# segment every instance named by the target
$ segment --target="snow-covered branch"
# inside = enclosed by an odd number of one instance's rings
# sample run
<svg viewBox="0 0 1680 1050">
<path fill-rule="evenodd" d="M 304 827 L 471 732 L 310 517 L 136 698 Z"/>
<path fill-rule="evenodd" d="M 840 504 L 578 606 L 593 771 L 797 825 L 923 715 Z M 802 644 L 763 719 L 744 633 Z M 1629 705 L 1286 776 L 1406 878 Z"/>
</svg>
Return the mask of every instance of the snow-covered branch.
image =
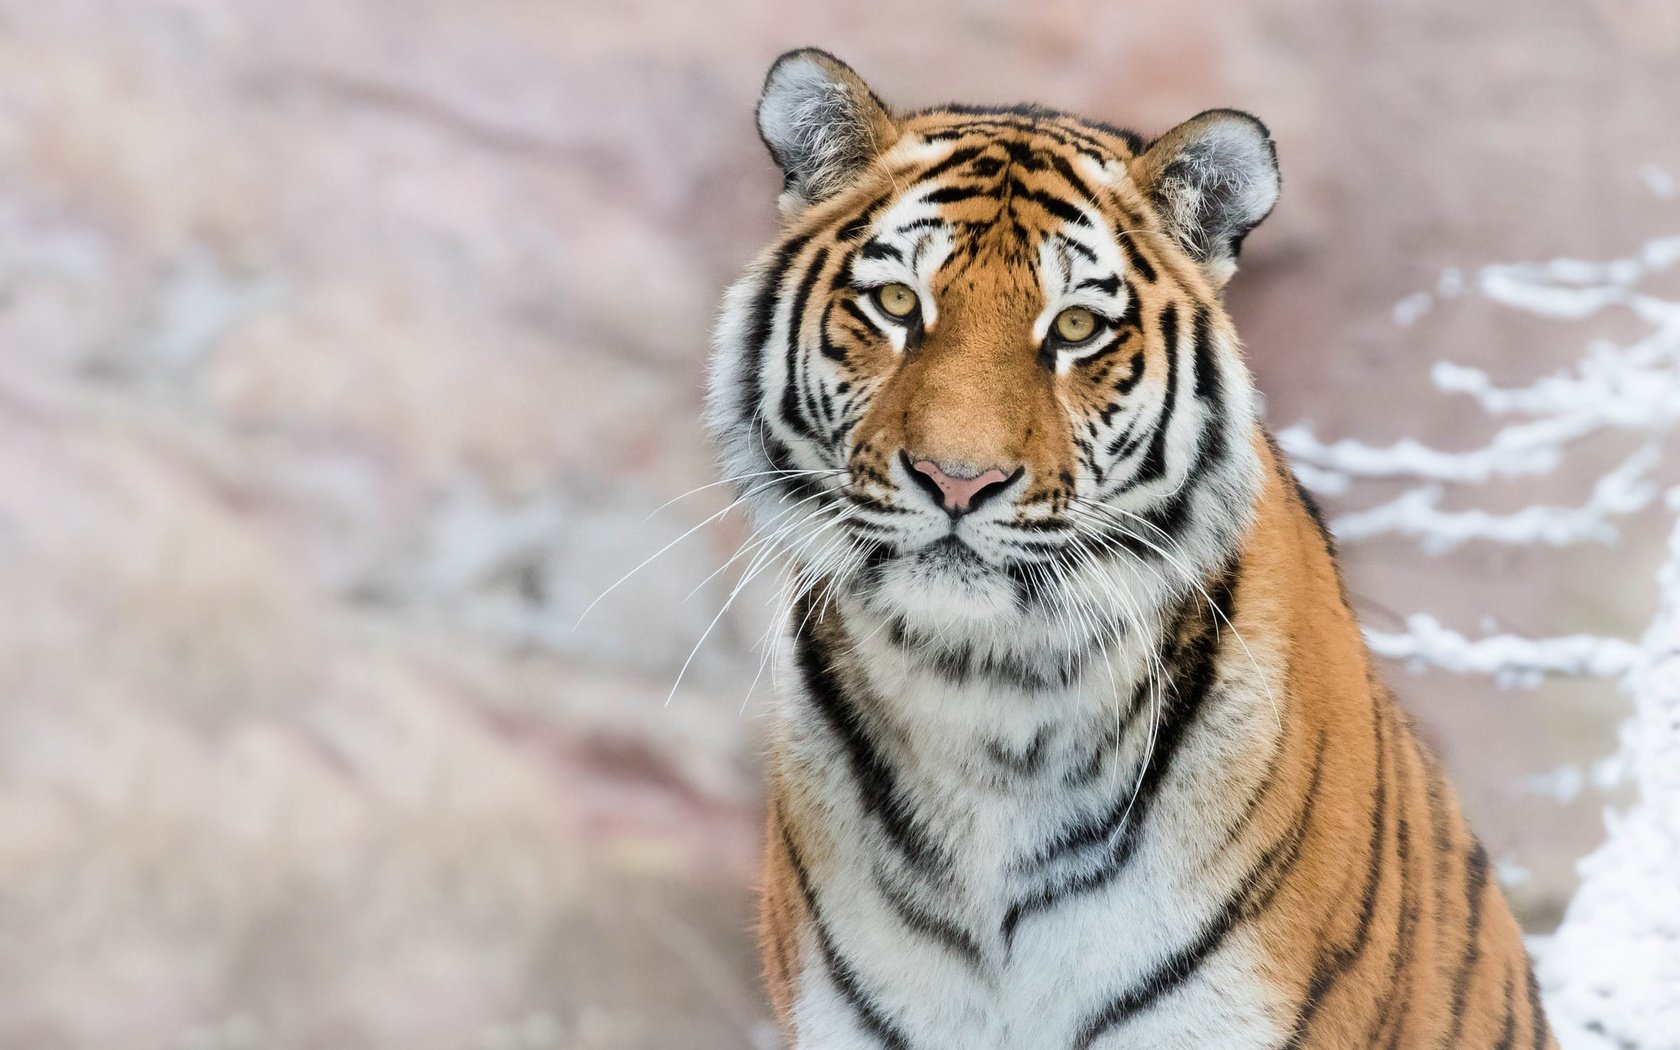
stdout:
<svg viewBox="0 0 1680 1050">
<path fill-rule="evenodd" d="M 1599 342 L 1568 368 L 1523 386 L 1499 387 L 1482 371 L 1446 361 L 1433 367 L 1431 380 L 1442 393 L 1472 396 L 1489 415 L 1530 417 L 1501 427 L 1483 446 L 1457 451 L 1436 449 L 1409 438 L 1384 447 L 1349 439 L 1326 442 L 1304 423 L 1285 429 L 1277 436 L 1304 476 L 1318 480 L 1322 491 L 1342 492 L 1353 478 L 1389 478 L 1441 484 L 1479 485 L 1495 478 L 1547 474 L 1558 466 L 1567 447 L 1585 436 L 1609 430 L 1660 436 L 1680 422 L 1680 373 L 1674 357 L 1680 345 L 1680 303 L 1636 291 L 1635 282 L 1680 264 L 1680 238 L 1653 239 L 1634 255 L 1605 262 L 1568 261 L 1484 266 L 1473 283 L 1486 298 L 1540 317 L 1578 319 L 1612 305 L 1624 306 L 1652 327 L 1647 336 L 1625 346 Z M 1427 311 L 1437 299 L 1461 296 L 1466 281 L 1456 277 L 1443 280 L 1440 291 L 1410 298 L 1398 316 L 1408 323 Z M 1434 502 L 1421 495 L 1407 505 L 1421 508 Z"/>
<path fill-rule="evenodd" d="M 1640 647 L 1623 639 L 1581 634 L 1539 639 L 1500 634 L 1474 640 L 1447 628 L 1427 614 L 1408 616 L 1404 633 L 1366 632 L 1367 641 L 1375 655 L 1459 673 L 1494 676 L 1510 684 L 1530 684 L 1541 675 L 1556 675 L 1619 678 L 1635 668 L 1641 656 Z"/>
<path fill-rule="evenodd" d="M 1435 449 L 1408 438 L 1387 446 L 1377 446 L 1351 439 L 1323 442 L 1307 424 L 1297 424 L 1278 432 L 1278 439 L 1297 467 L 1364 479 L 1395 478 L 1478 485 L 1494 478 L 1543 474 L 1559 465 L 1559 447 L 1597 429 L 1579 423 L 1573 426 L 1533 425 L 1502 430 L 1493 441 L 1481 448 L 1456 452 Z"/>
<path fill-rule="evenodd" d="M 1648 477 L 1661 458 L 1656 447 L 1648 444 L 1596 482 L 1590 498 L 1578 507 L 1530 506 L 1508 514 L 1497 514 L 1478 509 L 1450 511 L 1439 508 L 1444 489 L 1436 484 L 1413 489 L 1390 501 L 1366 510 L 1340 516 L 1331 524 L 1339 542 L 1351 543 L 1390 533 L 1418 538 L 1429 552 L 1442 552 L 1471 541 L 1516 545 L 1541 544 L 1560 547 L 1587 541 L 1612 542 L 1619 536 L 1611 518 L 1636 513 L 1651 505 L 1657 490 Z"/>
</svg>

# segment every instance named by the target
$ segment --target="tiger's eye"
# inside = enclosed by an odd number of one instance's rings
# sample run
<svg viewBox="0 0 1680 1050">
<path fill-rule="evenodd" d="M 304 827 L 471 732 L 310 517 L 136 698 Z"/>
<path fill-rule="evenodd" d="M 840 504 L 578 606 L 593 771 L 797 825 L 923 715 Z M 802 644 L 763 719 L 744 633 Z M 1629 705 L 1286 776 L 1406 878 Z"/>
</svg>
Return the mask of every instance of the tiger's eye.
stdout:
<svg viewBox="0 0 1680 1050">
<path fill-rule="evenodd" d="M 1098 327 L 1096 315 L 1091 311 L 1082 307 L 1071 307 L 1060 312 L 1055 319 L 1052 328 L 1057 339 L 1068 344 L 1078 344 L 1087 341 L 1096 334 Z"/>
<path fill-rule="evenodd" d="M 915 313 L 919 305 L 919 300 L 914 290 L 904 283 L 890 283 L 876 289 L 874 295 L 877 304 L 885 313 L 894 318 L 903 319 Z"/>
</svg>

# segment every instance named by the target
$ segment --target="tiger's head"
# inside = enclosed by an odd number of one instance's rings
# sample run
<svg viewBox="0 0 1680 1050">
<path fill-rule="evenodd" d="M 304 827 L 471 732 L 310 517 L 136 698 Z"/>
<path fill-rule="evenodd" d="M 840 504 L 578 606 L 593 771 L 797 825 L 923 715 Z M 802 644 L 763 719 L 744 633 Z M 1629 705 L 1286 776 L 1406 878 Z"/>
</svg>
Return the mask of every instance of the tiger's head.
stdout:
<svg viewBox="0 0 1680 1050">
<path fill-rule="evenodd" d="M 765 547 L 792 552 L 807 584 L 823 580 L 907 628 L 1033 645 L 1100 619 L 1145 617 L 1231 559 L 1250 518 L 1260 476 L 1253 389 L 1221 297 L 1244 238 L 1271 210 L 1280 188 L 1272 142 L 1260 121 L 1230 109 L 1202 113 L 1150 143 L 1129 131 L 1034 107 L 891 111 L 847 65 L 819 50 L 786 53 L 770 69 L 757 110 L 759 132 L 784 176 L 781 234 L 727 293 L 715 336 L 708 416 L 728 476 L 735 481 Z"/>
</svg>

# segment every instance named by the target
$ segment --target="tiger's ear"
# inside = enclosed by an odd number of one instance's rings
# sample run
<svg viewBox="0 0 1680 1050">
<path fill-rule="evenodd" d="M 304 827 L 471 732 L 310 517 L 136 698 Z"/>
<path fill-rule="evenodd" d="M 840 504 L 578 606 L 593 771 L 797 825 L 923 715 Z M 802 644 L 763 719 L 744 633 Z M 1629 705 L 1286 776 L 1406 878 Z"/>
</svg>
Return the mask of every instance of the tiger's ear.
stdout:
<svg viewBox="0 0 1680 1050">
<path fill-rule="evenodd" d="M 839 192 L 897 139 L 900 131 L 884 104 L 849 66 L 819 49 L 802 49 L 782 54 L 769 70 L 757 108 L 757 124 L 762 139 L 784 174 L 783 213 L 788 217 Z"/>
<path fill-rule="evenodd" d="M 1215 288 L 1223 288 L 1233 273 L 1244 237 L 1268 215 L 1278 198 L 1280 183 L 1274 144 L 1265 125 L 1246 113 L 1224 109 L 1207 111 L 1175 127 L 1150 145 L 1130 166 L 1134 180 L 1152 201 L 1172 236 L 1201 264 Z"/>
</svg>

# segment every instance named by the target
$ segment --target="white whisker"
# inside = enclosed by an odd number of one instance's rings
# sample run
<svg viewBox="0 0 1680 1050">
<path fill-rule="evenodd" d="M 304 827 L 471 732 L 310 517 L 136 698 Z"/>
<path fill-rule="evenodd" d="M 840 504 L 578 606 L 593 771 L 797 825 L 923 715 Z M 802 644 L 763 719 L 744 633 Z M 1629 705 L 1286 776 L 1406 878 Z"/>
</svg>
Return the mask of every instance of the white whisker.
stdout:
<svg viewBox="0 0 1680 1050">
<path fill-rule="evenodd" d="M 1194 589 L 1199 592 L 1216 620 L 1224 622 L 1242 649 L 1266 694 L 1278 728 L 1282 729 L 1281 712 L 1270 678 L 1264 671 L 1242 634 L 1184 563 L 1167 550 L 1132 532 L 1110 517 L 1105 523 L 1126 537 L 1144 545 L 1174 565 Z M 1087 515 L 1093 510 L 1123 514 L 1153 528 L 1169 543 L 1175 542 L 1171 536 L 1140 515 L 1115 507 L 1076 497 L 1075 502 L 1085 508 Z"/>
<path fill-rule="evenodd" d="M 770 476 L 786 477 L 807 476 L 829 476 L 847 472 L 842 469 L 817 471 L 807 470 L 772 470 L 752 472 L 722 479 L 692 488 L 666 501 L 651 511 L 643 520 L 643 525 L 672 505 L 700 492 L 725 485 L 736 484 L 749 479 Z"/>
<path fill-rule="evenodd" d="M 707 517 L 662 547 L 626 573 L 594 599 L 583 611 L 574 627 L 574 631 L 601 601 L 628 580 L 679 543 L 712 522 L 726 514 L 737 505 L 765 487 L 775 484 L 775 480 L 762 483 L 754 488 L 743 493 L 727 505 Z"/>
</svg>

